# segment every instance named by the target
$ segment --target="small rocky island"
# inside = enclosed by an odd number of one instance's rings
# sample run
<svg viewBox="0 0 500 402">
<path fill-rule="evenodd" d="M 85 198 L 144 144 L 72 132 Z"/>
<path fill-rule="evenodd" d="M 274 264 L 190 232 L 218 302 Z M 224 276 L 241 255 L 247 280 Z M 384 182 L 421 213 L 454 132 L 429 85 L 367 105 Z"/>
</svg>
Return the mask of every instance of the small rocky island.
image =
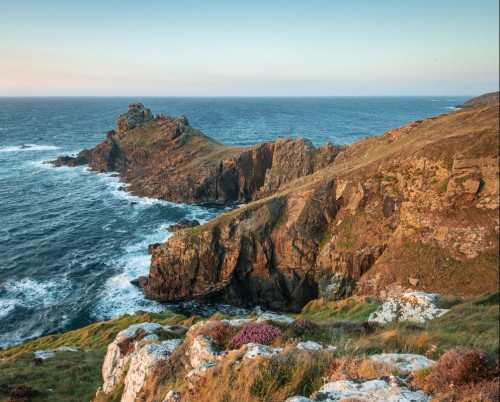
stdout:
<svg viewBox="0 0 500 402">
<path fill-rule="evenodd" d="M 178 202 L 239 201 L 247 204 L 204 225 L 179 229 L 166 243 L 150 247 L 152 258 L 149 278 L 140 278 L 146 297 L 165 301 L 200 300 L 249 307 L 257 305 L 281 311 L 298 311 L 312 299 L 338 300 L 353 295 L 376 295 L 394 283 L 410 285 L 416 290 L 469 297 L 496 290 L 498 282 L 498 140 L 499 105 L 474 107 L 413 123 L 380 136 L 361 140 L 348 147 L 336 147 L 329 143 L 318 149 L 305 139 L 284 139 L 247 148 L 228 147 L 220 144 L 190 126 L 186 117 L 153 116 L 142 104 L 132 104 L 127 112 L 118 117 L 116 130 L 108 132 L 107 139 L 92 150 L 83 151 L 75 158 L 61 157 L 54 161 L 55 166 L 87 164 L 96 171 L 117 171 L 131 193 Z"/>
</svg>

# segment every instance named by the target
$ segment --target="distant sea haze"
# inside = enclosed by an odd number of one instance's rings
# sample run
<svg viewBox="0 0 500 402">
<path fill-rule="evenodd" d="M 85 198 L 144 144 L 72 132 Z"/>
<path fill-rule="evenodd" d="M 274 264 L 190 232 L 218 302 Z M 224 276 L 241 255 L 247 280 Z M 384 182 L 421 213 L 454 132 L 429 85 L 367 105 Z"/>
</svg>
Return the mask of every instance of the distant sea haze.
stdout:
<svg viewBox="0 0 500 402">
<path fill-rule="evenodd" d="M 361 138 L 380 134 L 413 121 L 449 112 L 471 97 L 348 97 L 318 98 L 0 98 L 0 348 L 42 335 L 72 329 L 97 321 L 139 311 L 160 311 L 170 308 L 188 313 L 207 314 L 213 310 L 192 304 L 175 305 L 146 300 L 129 281 L 141 275 L 147 275 L 149 266 L 147 244 L 164 241 L 169 235 L 165 227 L 182 219 L 197 219 L 204 223 L 236 205 L 192 206 L 130 196 L 119 188 L 123 186 L 113 174 L 96 174 L 85 168 L 55 168 L 42 162 L 92 147 L 105 139 L 106 132 L 114 127 L 116 118 L 131 103 L 140 101 L 154 113 L 174 116 L 187 115 L 191 125 L 226 145 L 245 146 L 284 137 L 307 137 L 318 147 L 329 140 L 336 144 L 349 144 Z"/>
</svg>

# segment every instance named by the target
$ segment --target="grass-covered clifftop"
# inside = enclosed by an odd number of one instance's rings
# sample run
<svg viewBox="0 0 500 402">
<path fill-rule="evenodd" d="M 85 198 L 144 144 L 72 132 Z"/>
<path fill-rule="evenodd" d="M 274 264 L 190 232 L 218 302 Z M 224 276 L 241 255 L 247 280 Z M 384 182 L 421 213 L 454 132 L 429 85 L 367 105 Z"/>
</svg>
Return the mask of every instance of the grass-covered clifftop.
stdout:
<svg viewBox="0 0 500 402">
<path fill-rule="evenodd" d="M 498 356 L 499 348 L 499 294 L 495 293 L 465 301 L 458 298 L 441 300 L 442 306 L 450 309 L 446 314 L 425 324 L 393 323 L 364 329 L 363 324 L 380 303 L 377 298 L 355 297 L 336 302 L 329 302 L 320 299 L 311 302 L 294 318 L 303 318 L 315 325 L 300 335 L 289 333 L 290 329 L 282 328 L 286 336 L 298 337 L 302 340 L 313 340 L 337 346 L 335 354 L 322 362 L 310 360 L 308 356 L 289 353 L 268 362 L 256 361 L 237 373 L 228 366 L 224 366 L 216 377 L 212 377 L 196 391 L 198 395 L 213 395 L 213 401 L 226 400 L 239 394 L 249 396 L 249 401 L 278 400 L 282 397 L 314 392 L 322 385 L 322 379 L 331 368 L 334 360 L 378 353 L 419 353 L 435 359 L 447 351 L 458 346 L 476 347 Z M 117 333 L 135 323 L 146 322 L 157 322 L 163 324 L 191 325 L 201 319 L 197 317 L 187 318 L 167 312 L 162 314 L 147 314 L 135 316 L 123 316 L 112 321 L 97 323 L 80 329 L 57 335 L 46 336 L 0 351 L 0 402 L 9 400 L 9 393 L 17 385 L 24 385 L 35 391 L 26 401 L 86 401 L 91 399 L 102 384 L 101 368 L 108 344 L 113 341 Z M 170 388 L 181 390 L 187 385 L 182 371 L 172 362 L 164 366 L 164 370 L 149 380 L 151 393 L 145 400 L 160 402 Z M 75 352 L 57 352 L 54 357 L 42 361 L 34 360 L 34 351 L 56 349 L 62 347 L 81 348 Z M 120 400 L 118 390 L 106 400 Z M 211 320 L 219 320 L 227 317 L 215 316 Z M 171 376 L 173 370 L 180 370 L 176 376 Z"/>
</svg>

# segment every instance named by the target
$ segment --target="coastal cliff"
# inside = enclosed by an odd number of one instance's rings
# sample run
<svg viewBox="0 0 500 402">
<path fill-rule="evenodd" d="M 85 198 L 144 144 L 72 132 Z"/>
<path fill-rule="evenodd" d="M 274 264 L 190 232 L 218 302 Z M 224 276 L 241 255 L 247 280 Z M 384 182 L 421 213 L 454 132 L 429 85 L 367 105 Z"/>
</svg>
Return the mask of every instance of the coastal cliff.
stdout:
<svg viewBox="0 0 500 402">
<path fill-rule="evenodd" d="M 251 307 L 257 305 L 278 310 L 298 310 L 312 299 L 337 300 L 355 294 L 379 294 L 392 284 L 409 285 L 421 291 L 474 296 L 496 289 L 498 281 L 498 148 L 499 105 L 474 107 L 413 123 L 380 136 L 361 140 L 348 147 L 336 147 L 329 143 L 318 149 L 305 139 L 283 139 L 246 148 L 228 147 L 218 143 L 190 126 L 187 118 L 155 117 L 140 104 L 133 104 L 117 120 L 117 130 L 109 132 L 106 140 L 91 150 L 82 151 L 77 157 L 62 157 L 53 162 L 56 166 L 87 164 L 95 171 L 118 171 L 122 181 L 131 184 L 125 188 L 136 195 L 189 203 L 240 201 L 248 204 L 201 226 L 178 230 L 166 243 L 150 246 L 151 262 L 149 277 L 139 281 L 147 297 L 164 301 L 196 299 Z"/>
<path fill-rule="evenodd" d="M 144 289 L 146 297 L 168 301 L 195 298 L 247 306 L 259 305 L 280 310 L 297 310 L 313 298 L 338 299 L 354 293 L 377 294 L 395 282 L 428 292 L 472 296 L 496 289 L 498 282 L 498 134 L 499 105 L 487 107 L 476 107 L 412 123 L 379 136 L 359 141 L 342 152 L 325 168 L 286 183 L 270 196 L 223 215 L 205 225 L 180 231 L 166 242 L 153 250 L 149 279 Z"/>
<path fill-rule="evenodd" d="M 198 130 L 191 127 L 185 115 L 177 119 L 166 116 L 155 116 L 139 102 L 130 105 L 128 111 L 118 117 L 116 130 L 107 132 L 107 139 L 92 149 L 82 151 L 75 157 L 60 157 L 51 163 L 57 166 L 74 166 L 88 164 L 91 169 L 100 172 L 118 171 L 122 181 L 129 184 L 125 189 L 138 196 L 144 196 L 182 203 L 225 202 L 246 202 L 269 195 L 291 180 L 307 175 L 319 170 L 332 162 L 342 148 L 328 143 L 317 150 L 309 140 L 301 138 L 293 140 L 286 138 L 249 147 L 231 147 L 225 146 L 208 137 Z"/>
</svg>

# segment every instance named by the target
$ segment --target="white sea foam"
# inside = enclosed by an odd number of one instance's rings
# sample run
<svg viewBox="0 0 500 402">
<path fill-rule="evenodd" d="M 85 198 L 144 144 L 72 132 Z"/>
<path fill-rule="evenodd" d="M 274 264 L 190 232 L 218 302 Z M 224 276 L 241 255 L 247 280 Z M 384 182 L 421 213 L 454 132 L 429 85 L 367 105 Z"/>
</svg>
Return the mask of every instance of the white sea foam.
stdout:
<svg viewBox="0 0 500 402">
<path fill-rule="evenodd" d="M 15 301 L 10 299 L 0 299 L 0 318 L 2 318 L 8 316 L 15 308 Z"/>
<path fill-rule="evenodd" d="M 445 109 L 453 110 L 457 110 L 461 109 L 456 107 L 450 106 L 444 108 L 447 108 Z"/>
<path fill-rule="evenodd" d="M 3 287 L 6 297 L 2 299 L 2 303 L 5 303 L 9 312 L 13 310 L 16 306 L 28 308 L 32 308 L 42 306 L 47 306 L 59 302 L 71 293 L 71 282 L 63 277 L 57 280 L 39 281 L 29 278 L 25 278 L 20 280 L 8 280 Z"/>
<path fill-rule="evenodd" d="M 11 152 L 32 151 L 43 151 L 54 150 L 59 149 L 59 147 L 48 145 L 25 144 L 24 144 L 23 145 L 17 146 L 12 146 L 0 147 L 0 152 L 4 153 L 7 152 Z"/>
</svg>

